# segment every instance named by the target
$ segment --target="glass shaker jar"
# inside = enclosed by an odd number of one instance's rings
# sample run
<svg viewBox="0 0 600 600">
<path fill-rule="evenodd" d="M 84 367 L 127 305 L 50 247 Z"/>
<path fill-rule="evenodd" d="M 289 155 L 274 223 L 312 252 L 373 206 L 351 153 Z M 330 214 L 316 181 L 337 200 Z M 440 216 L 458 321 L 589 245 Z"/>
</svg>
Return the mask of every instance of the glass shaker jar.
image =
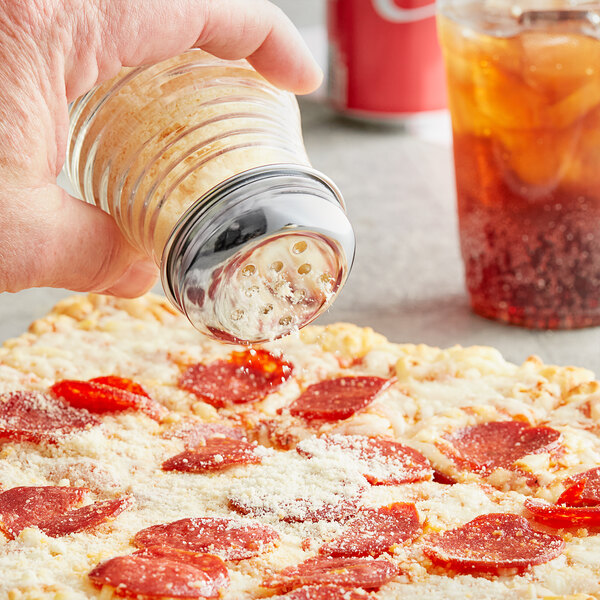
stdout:
<svg viewBox="0 0 600 600">
<path fill-rule="evenodd" d="M 302 140 L 299 110 L 294 96 L 269 84 L 245 61 L 223 61 L 198 49 L 154 65 L 122 70 L 116 78 L 91 90 L 72 104 L 65 171 L 80 198 L 109 212 L 131 244 L 154 259 L 159 266 L 166 295 L 197 329 L 215 338 L 239 342 L 256 342 L 277 338 L 309 323 L 328 307 L 346 280 L 354 254 L 354 237 L 339 191 L 330 180 L 310 166 Z"/>
</svg>

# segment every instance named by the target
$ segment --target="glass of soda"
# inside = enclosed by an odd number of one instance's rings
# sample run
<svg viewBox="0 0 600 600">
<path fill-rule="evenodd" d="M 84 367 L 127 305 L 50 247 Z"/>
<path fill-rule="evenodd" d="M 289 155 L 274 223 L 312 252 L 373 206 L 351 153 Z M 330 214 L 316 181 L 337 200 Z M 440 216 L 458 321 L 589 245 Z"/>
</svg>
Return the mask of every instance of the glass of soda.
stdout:
<svg viewBox="0 0 600 600">
<path fill-rule="evenodd" d="M 453 131 L 455 168 L 461 248 L 473 311 L 483 316 L 530 328 L 563 329 L 600 325 L 600 2 L 577 3 L 564 0 L 526 0 L 521 6 L 507 0 L 438 0 L 438 29 L 445 57 Z"/>
</svg>

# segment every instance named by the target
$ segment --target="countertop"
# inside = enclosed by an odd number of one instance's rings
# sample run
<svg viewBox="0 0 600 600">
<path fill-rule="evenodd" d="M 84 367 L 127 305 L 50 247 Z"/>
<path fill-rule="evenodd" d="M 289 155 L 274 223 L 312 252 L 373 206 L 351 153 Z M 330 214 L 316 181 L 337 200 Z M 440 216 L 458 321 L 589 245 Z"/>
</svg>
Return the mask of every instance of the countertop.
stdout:
<svg viewBox="0 0 600 600">
<path fill-rule="evenodd" d="M 322 323 L 344 320 L 373 327 L 393 341 L 423 343 L 440 346 L 481 344 L 495 346 L 511 361 L 520 362 L 533 353 L 548 363 L 588 367 L 600 375 L 600 328 L 560 332 L 531 331 L 486 320 L 471 313 L 464 285 L 458 242 L 451 151 L 447 138 L 447 115 L 436 115 L 424 126 L 386 128 L 355 123 L 339 117 L 328 108 L 318 96 L 301 100 L 305 140 L 313 165 L 331 177 L 342 190 L 357 237 L 357 254 L 352 274 L 334 306 L 318 320 Z M 0 294 L 0 340 L 19 335 L 34 318 L 42 316 L 61 298 L 70 293 L 63 290 L 35 289 L 13 294 Z M 315 12 L 323 8 L 311 1 Z M 284 9 L 292 3 L 281 1 Z"/>
</svg>

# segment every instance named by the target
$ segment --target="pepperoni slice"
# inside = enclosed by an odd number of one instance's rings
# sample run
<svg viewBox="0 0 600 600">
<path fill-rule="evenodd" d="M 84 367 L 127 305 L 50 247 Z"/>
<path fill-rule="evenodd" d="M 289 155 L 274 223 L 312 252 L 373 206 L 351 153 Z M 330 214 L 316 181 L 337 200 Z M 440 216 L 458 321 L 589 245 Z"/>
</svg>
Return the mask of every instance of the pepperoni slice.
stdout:
<svg viewBox="0 0 600 600">
<path fill-rule="evenodd" d="M 440 484 L 445 485 L 454 485 L 458 482 L 448 475 L 434 468 L 433 475 L 433 481 Z"/>
<path fill-rule="evenodd" d="M 586 506 L 588 507 L 600 505 L 600 468 L 594 468 L 587 471 L 568 478 L 565 482 L 568 486 L 558 499 L 556 504 L 563 504 L 569 506 Z"/>
<path fill-rule="evenodd" d="M 227 360 L 221 359 L 208 364 L 196 364 L 187 369 L 182 375 L 178 383 L 179 387 L 194 394 L 210 405 L 220 408 L 228 404 L 236 404 L 253 402 L 261 399 L 278 388 L 289 379 L 293 371 L 292 364 L 261 349 L 250 349 L 238 352 L 233 352 Z"/>
<path fill-rule="evenodd" d="M 151 399 L 151 397 L 143 386 L 127 378 L 113 375 L 106 376 L 102 376 L 90 379 L 89 382 L 101 384 L 131 392 L 131 393 Z"/>
<path fill-rule="evenodd" d="M 138 532 L 134 538 L 134 544 L 139 547 L 160 546 L 195 552 L 207 552 L 228 560 L 239 560 L 254 557 L 272 548 L 279 539 L 278 533 L 270 527 L 258 523 L 254 524 L 245 524 L 235 520 L 224 518 L 186 518 L 171 523 L 152 526 Z"/>
<path fill-rule="evenodd" d="M 89 428 L 100 424 L 97 418 L 92 415 L 87 411 L 76 409 L 55 398 L 37 392 L 25 391 L 16 391 L 0 395 L 0 441 L 13 441 L 39 443 L 43 441 L 55 444 L 62 436 Z"/>
<path fill-rule="evenodd" d="M 420 529 L 419 518 L 415 505 L 411 503 L 395 503 L 389 506 L 363 509 L 356 518 L 350 521 L 341 536 L 326 544 L 320 548 L 319 554 L 334 557 L 358 557 L 371 556 L 376 557 L 386 552 L 392 552 L 394 547 L 414 538 Z"/>
<path fill-rule="evenodd" d="M 392 380 L 373 376 L 349 376 L 319 382 L 308 387 L 290 406 L 290 415 L 301 417 L 307 421 L 318 420 L 330 422 L 349 418 L 355 413 L 372 403 L 378 395 L 391 385 Z"/>
<path fill-rule="evenodd" d="M 131 597 L 154 598 L 215 598 L 220 596 L 220 592 L 230 584 L 227 570 L 221 559 L 209 554 L 202 554 L 171 549 L 148 548 L 128 556 L 117 557 L 99 564 L 88 575 L 91 581 L 98 586 L 109 585 L 116 595 Z"/>
<path fill-rule="evenodd" d="M 247 464 L 261 463 L 261 458 L 256 452 L 257 445 L 245 441 L 226 438 L 209 438 L 204 446 L 199 446 L 193 449 L 188 449 L 164 462 L 162 466 L 162 470 L 196 473 L 200 473 L 223 470 L 233 466 Z"/>
<path fill-rule="evenodd" d="M 159 421 L 169 413 L 165 407 L 151 399 L 142 387 L 132 381 L 114 376 L 110 376 L 88 381 L 65 380 L 55 383 L 50 389 L 55 396 L 63 399 L 71 405 L 77 408 L 83 408 L 93 413 L 100 414 L 120 412 L 131 410 L 136 410 L 144 413 L 153 419 Z M 141 394 L 136 390 L 141 390 Z"/>
<path fill-rule="evenodd" d="M 389 439 L 356 435 L 347 436 L 341 435 L 332 435 L 319 438 L 311 438 L 299 443 L 296 449 L 302 455 L 309 457 L 313 456 L 316 452 L 328 452 L 332 448 L 338 448 L 348 453 L 351 458 L 360 461 L 364 476 L 373 485 L 396 485 L 432 479 L 433 470 L 428 460 L 416 450 Z"/>
<path fill-rule="evenodd" d="M 317 522 L 322 521 L 343 523 L 355 515 L 358 507 L 358 499 L 341 499 L 335 503 L 322 503 L 316 504 L 309 499 L 298 498 L 294 501 L 282 502 L 276 509 L 267 502 L 263 502 L 259 496 L 250 501 L 237 498 L 230 498 L 228 502 L 229 508 L 242 515 L 250 515 L 260 517 L 270 514 L 276 513 L 279 519 L 287 523 L 308 522 Z"/>
<path fill-rule="evenodd" d="M 595 498 L 590 498 L 591 502 L 584 502 L 582 498 L 587 485 L 587 479 L 585 478 L 569 486 L 560 496 L 557 501 L 557 505 L 572 506 L 574 507 L 579 506 L 593 506 L 596 502 Z"/>
<path fill-rule="evenodd" d="M 223 561 L 219 557 L 206 553 L 201 553 L 173 548 L 155 546 L 151 546 L 139 550 L 133 553 L 133 555 L 147 557 L 164 558 L 181 562 L 194 566 L 195 568 L 203 570 L 208 566 L 214 568 L 215 572 L 228 573 Z"/>
<path fill-rule="evenodd" d="M 524 507 L 532 515 L 534 519 L 547 525 L 560 528 L 586 526 L 595 527 L 600 526 L 600 506 L 569 506 L 553 505 L 541 500 L 527 498 L 525 502 Z"/>
<path fill-rule="evenodd" d="M 317 585 L 313 586 L 305 586 L 292 591 L 284 596 L 278 596 L 282 600 L 366 600 L 374 597 L 370 593 L 360 590 L 353 590 L 335 585 Z"/>
<path fill-rule="evenodd" d="M 37 527 L 51 537 L 58 537 L 78 532 L 91 530 L 111 519 L 133 505 L 133 498 L 125 497 L 107 501 L 102 501 L 76 509 L 73 508 L 80 504 L 89 492 L 88 488 L 79 488 L 52 486 L 42 487 L 15 487 L 0 494 L 0 529 L 10 538 L 16 538 L 22 530 L 28 527 Z"/>
<path fill-rule="evenodd" d="M 530 454 L 536 454 L 555 450 L 560 444 L 561 433 L 549 427 L 532 427 L 525 423 L 517 421 L 502 421 L 481 424 L 463 428 L 443 437 L 451 446 L 440 445 L 440 449 L 451 458 L 459 467 L 482 474 L 488 474 L 498 468 L 512 469 L 516 461 Z"/>
<path fill-rule="evenodd" d="M 434 563 L 449 567 L 459 572 L 472 574 L 497 573 L 499 569 L 516 569 L 521 572 L 532 566 L 548 562 L 560 555 L 564 547 L 564 541 L 558 536 L 534 530 L 526 519 L 518 515 L 503 513 L 495 513 L 482 515 L 459 527 L 439 534 L 430 535 L 426 540 L 423 551 Z"/>
<path fill-rule="evenodd" d="M 183 440 L 186 448 L 195 448 L 200 445 L 205 444 L 208 439 L 216 437 L 222 437 L 246 441 L 247 437 L 246 431 L 240 427 L 235 427 L 219 423 L 206 423 L 195 421 L 184 421 L 171 430 L 165 433 L 164 437 L 168 439 L 176 438 Z"/>
<path fill-rule="evenodd" d="M 366 558 L 340 558 L 319 557 L 309 559 L 296 566 L 285 568 L 279 573 L 264 581 L 262 585 L 268 588 L 274 588 L 280 591 L 287 591 L 302 586 L 320 584 L 331 584 L 343 587 L 371 589 L 377 589 L 392 579 L 398 572 L 397 567 L 389 561 Z"/>
<path fill-rule="evenodd" d="M 90 491 L 85 488 L 44 486 L 42 487 L 16 487 L 0 493 L 0 529 L 9 537 L 13 539 L 17 537 L 22 530 L 28 527 L 36 526 L 43 521 L 48 521 L 58 518 L 75 506 L 79 505 Z"/>
<path fill-rule="evenodd" d="M 129 497 L 124 497 L 106 501 L 100 501 L 49 519 L 45 520 L 36 525 L 46 534 L 51 537 L 59 537 L 83 531 L 89 531 L 117 517 L 120 513 L 129 508 L 134 504 L 133 498 Z"/>
</svg>

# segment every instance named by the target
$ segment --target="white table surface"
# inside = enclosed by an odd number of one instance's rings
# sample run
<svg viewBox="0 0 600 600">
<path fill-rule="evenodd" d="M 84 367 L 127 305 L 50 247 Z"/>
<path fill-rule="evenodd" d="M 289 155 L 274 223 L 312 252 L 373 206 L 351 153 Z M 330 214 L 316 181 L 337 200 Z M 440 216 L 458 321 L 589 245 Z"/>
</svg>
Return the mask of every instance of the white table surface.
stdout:
<svg viewBox="0 0 600 600">
<path fill-rule="evenodd" d="M 454 188 L 447 119 L 444 115 L 413 124 L 408 129 L 389 129 L 353 123 L 340 118 L 327 108 L 318 96 L 301 101 L 306 145 L 313 164 L 336 181 L 344 194 L 357 237 L 357 256 L 350 279 L 332 309 L 319 319 L 322 323 L 343 320 L 371 326 L 396 342 L 422 342 L 438 346 L 482 344 L 496 346 L 510 360 L 519 362 L 535 353 L 548 363 L 584 366 L 600 374 L 600 328 L 561 332 L 532 331 L 488 321 L 471 313 L 464 287 L 462 266 L 458 246 Z M 29 322 L 47 312 L 55 302 L 69 293 L 63 290 L 38 289 L 12 294 L 0 294 L 0 340 L 17 335 L 26 329 Z M 311 24 L 304 9 L 310 8 L 315 19 L 321 19 L 322 3 L 312 0 L 306 4 L 280 0 L 282 7 L 296 13 L 301 25 Z M 323 28 L 308 27 L 303 31 L 322 61 Z"/>
</svg>

